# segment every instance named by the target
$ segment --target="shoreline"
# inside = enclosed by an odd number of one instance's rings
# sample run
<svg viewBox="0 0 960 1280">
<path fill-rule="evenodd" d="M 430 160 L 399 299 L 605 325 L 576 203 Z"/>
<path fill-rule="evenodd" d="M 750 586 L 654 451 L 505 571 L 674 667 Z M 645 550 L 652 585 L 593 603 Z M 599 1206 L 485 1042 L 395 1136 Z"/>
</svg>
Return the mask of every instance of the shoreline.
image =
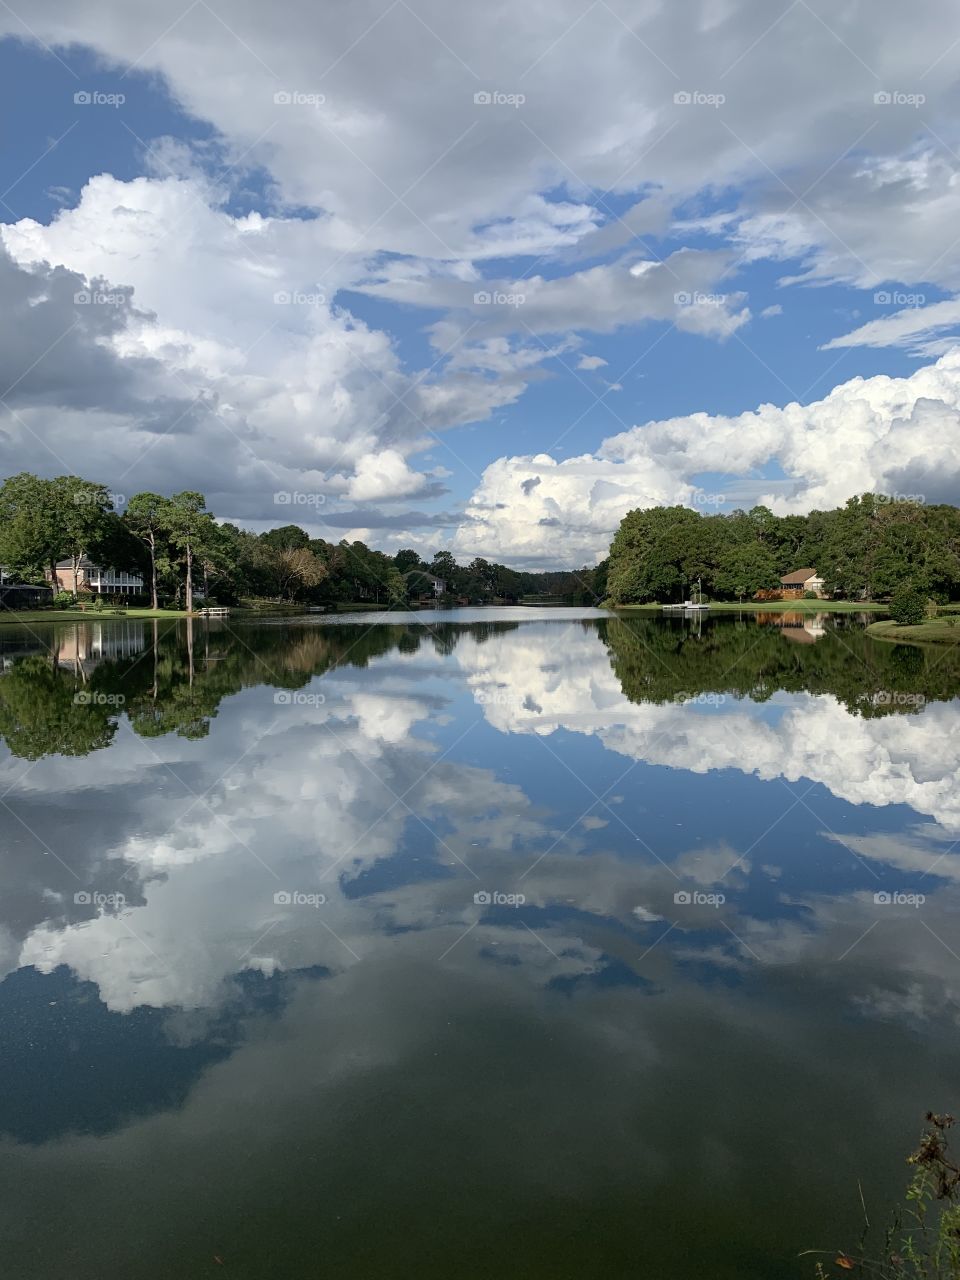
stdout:
<svg viewBox="0 0 960 1280">
<path fill-rule="evenodd" d="M 825 612 L 850 613 L 875 612 L 887 612 L 886 606 L 873 602 L 860 602 L 800 599 L 795 601 L 753 601 L 741 603 L 735 602 L 709 602 L 709 612 L 806 612 L 810 613 Z M 606 602 L 602 607 L 610 609 L 613 613 L 661 613 L 665 607 L 663 603 L 616 605 Z"/>
<path fill-rule="evenodd" d="M 917 624 L 899 624 L 892 620 L 884 620 L 870 623 L 865 630 L 873 639 L 889 643 L 929 644 L 942 645 L 960 644 L 960 625 L 952 626 L 941 618 L 936 618 Z"/>
</svg>

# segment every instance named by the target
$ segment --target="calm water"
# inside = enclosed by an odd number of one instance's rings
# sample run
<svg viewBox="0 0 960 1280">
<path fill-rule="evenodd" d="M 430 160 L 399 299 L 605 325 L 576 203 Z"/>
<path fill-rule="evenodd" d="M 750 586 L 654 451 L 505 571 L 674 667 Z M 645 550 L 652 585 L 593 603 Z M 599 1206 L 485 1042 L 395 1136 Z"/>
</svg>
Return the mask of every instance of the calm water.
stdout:
<svg viewBox="0 0 960 1280">
<path fill-rule="evenodd" d="M 900 1192 L 924 1111 L 960 1106 L 960 786 L 960 656 L 875 643 L 849 618 L 612 619 L 589 611 L 491 610 L 371 619 L 159 624 L 131 620 L 0 631 L 0 779 L 3 856 L 0 928 L 0 1266 L 15 1280 L 165 1277 L 810 1277 L 801 1248 L 855 1246 L 862 1218 L 858 1181 L 875 1222 Z"/>
</svg>

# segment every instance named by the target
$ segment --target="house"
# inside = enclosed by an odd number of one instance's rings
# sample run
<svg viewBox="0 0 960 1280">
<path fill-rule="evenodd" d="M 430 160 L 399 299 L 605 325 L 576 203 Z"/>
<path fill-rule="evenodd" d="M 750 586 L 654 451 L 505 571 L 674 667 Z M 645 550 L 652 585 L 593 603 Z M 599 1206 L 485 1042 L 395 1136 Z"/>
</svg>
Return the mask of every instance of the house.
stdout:
<svg viewBox="0 0 960 1280">
<path fill-rule="evenodd" d="M 780 582 L 780 593 L 782 597 L 801 598 L 807 592 L 813 592 L 819 599 L 824 596 L 824 580 L 818 576 L 814 568 L 801 568 L 781 577 Z"/>
<path fill-rule="evenodd" d="M 447 589 L 446 581 L 425 570 L 414 569 L 405 574 L 404 577 L 408 585 L 408 594 L 421 602 L 430 602 L 437 599 L 445 594 Z"/>
<path fill-rule="evenodd" d="M 57 664 L 74 672 L 89 675 L 102 661 L 123 659 L 138 655 L 145 649 L 147 642 L 145 625 L 141 622 L 123 618 L 106 626 L 97 622 L 82 622 L 58 631 L 54 646 Z"/>
<path fill-rule="evenodd" d="M 800 644 L 813 644 L 826 633 L 823 618 L 827 615 L 820 613 L 813 614 L 799 611 L 785 611 L 783 612 L 761 612 L 756 615 L 756 620 L 759 625 L 776 627 L 787 640 Z"/>
<path fill-rule="evenodd" d="M 77 571 L 77 586 L 79 591 L 86 591 L 96 595 L 108 595 L 141 594 L 144 589 L 143 574 L 134 571 L 118 570 L 97 565 L 84 557 L 79 563 Z M 56 566 L 56 590 L 73 592 L 73 563 L 69 559 L 58 562 Z"/>
</svg>

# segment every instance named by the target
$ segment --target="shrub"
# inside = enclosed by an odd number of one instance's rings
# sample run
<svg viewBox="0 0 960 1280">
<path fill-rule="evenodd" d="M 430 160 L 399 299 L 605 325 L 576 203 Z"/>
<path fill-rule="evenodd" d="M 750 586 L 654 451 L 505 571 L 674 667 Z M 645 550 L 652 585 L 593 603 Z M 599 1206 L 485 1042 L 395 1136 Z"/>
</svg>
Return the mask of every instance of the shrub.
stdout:
<svg viewBox="0 0 960 1280">
<path fill-rule="evenodd" d="M 897 592 L 893 597 L 890 604 L 890 613 L 893 620 L 902 625 L 914 625 L 922 622 L 926 613 L 926 599 L 918 592 L 909 588 L 904 588 Z"/>
<path fill-rule="evenodd" d="M 71 592 L 65 590 L 61 590 L 55 595 L 53 603 L 57 609 L 64 609 L 70 607 L 74 602 L 74 598 Z"/>
<path fill-rule="evenodd" d="M 869 1223 L 861 1236 L 860 1251 L 853 1254 L 834 1250 L 807 1252 L 826 1252 L 843 1271 L 855 1271 L 868 1280 L 954 1280 L 960 1273 L 960 1174 L 955 1155 L 948 1147 L 947 1132 L 954 1124 L 953 1116 L 927 1113 L 927 1125 L 918 1148 L 907 1160 L 914 1172 L 906 1194 L 906 1203 L 896 1211 L 882 1238 L 869 1239 Z M 815 1268 L 817 1280 L 838 1274 L 818 1261 Z"/>
<path fill-rule="evenodd" d="M 808 590 L 803 593 L 803 599 L 810 600 L 814 600 L 819 598 L 816 592 Z"/>
</svg>

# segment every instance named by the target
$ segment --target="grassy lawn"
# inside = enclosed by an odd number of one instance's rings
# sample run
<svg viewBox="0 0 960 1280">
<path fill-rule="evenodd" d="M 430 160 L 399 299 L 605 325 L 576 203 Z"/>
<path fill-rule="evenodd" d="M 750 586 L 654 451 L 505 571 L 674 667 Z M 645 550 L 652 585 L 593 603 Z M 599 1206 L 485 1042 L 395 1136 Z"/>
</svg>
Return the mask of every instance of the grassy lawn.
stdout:
<svg viewBox="0 0 960 1280">
<path fill-rule="evenodd" d="M 765 612 L 769 611 L 782 612 L 786 611 L 811 613 L 824 612 L 886 612 L 885 606 L 872 602 L 862 602 L 800 599 L 791 601 L 735 602 L 710 602 L 710 612 Z M 634 612 L 653 613 L 662 612 L 663 603 L 650 603 L 639 605 L 605 605 L 619 613 L 630 613 Z"/>
<path fill-rule="evenodd" d="M 184 611 L 161 609 L 155 611 L 148 608 L 129 608 L 121 615 L 116 614 L 109 606 L 102 611 L 72 609 L 0 610 L 0 623 L 26 623 L 113 619 L 119 616 L 134 618 L 178 618 L 187 616 Z"/>
<path fill-rule="evenodd" d="M 897 642 L 960 644 L 960 621 L 953 625 L 942 617 L 935 617 L 914 625 L 902 625 L 890 620 L 872 622 L 866 629 L 868 634 L 877 639 Z"/>
</svg>

